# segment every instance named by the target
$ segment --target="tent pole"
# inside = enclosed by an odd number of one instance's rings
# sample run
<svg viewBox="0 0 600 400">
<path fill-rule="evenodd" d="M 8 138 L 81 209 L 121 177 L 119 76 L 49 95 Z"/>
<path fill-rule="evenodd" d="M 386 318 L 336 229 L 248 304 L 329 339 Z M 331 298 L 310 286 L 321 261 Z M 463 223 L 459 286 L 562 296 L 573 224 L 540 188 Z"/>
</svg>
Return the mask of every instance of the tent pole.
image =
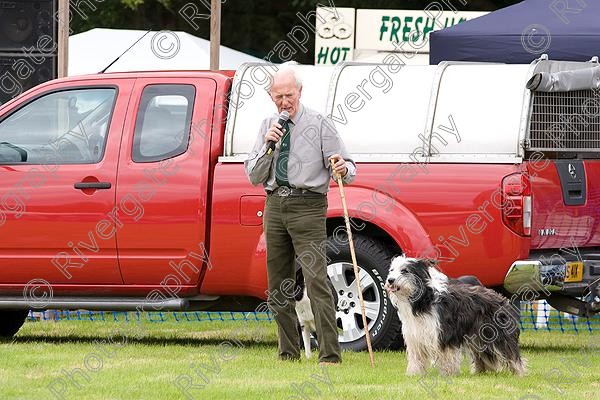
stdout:
<svg viewBox="0 0 600 400">
<path fill-rule="evenodd" d="M 212 0 L 211 5 L 211 20 L 210 43 L 210 69 L 214 71 L 219 70 L 219 62 L 220 40 L 221 9 L 221 0 Z"/>
</svg>

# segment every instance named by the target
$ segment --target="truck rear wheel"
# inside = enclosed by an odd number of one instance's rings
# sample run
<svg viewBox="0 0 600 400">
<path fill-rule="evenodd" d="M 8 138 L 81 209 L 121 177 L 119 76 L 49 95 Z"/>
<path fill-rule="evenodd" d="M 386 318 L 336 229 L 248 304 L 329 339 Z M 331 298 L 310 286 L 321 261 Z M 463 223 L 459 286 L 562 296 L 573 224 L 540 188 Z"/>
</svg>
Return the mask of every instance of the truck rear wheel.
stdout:
<svg viewBox="0 0 600 400">
<path fill-rule="evenodd" d="M 375 349 L 394 348 L 402 347 L 401 338 L 401 326 L 397 313 L 390 300 L 384 286 L 392 256 L 383 244 L 371 238 L 361 235 L 353 235 L 354 244 L 366 314 L 368 328 L 371 335 L 372 344 Z M 329 262 L 328 267 L 328 275 L 337 293 L 336 316 L 337 325 L 339 330 L 339 340 L 342 348 L 357 351 L 367 350 L 366 340 L 351 256 L 347 237 L 328 237 L 327 256 Z"/>
<path fill-rule="evenodd" d="M 3 310 L 0 313 L 0 338 L 12 338 L 19 330 L 24 323 L 28 314 L 28 310 L 11 310 L 7 311 Z"/>
</svg>

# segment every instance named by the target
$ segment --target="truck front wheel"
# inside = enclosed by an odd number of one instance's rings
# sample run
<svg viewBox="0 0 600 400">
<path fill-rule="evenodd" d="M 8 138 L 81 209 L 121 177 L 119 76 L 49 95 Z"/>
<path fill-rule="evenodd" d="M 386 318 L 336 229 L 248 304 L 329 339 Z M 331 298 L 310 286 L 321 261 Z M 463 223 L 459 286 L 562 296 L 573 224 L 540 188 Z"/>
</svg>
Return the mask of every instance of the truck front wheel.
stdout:
<svg viewBox="0 0 600 400">
<path fill-rule="evenodd" d="M 18 331 L 24 323 L 28 314 L 28 310 L 11 310 L 7 311 L 3 310 L 0 313 L 0 338 L 12 338 Z"/>
<path fill-rule="evenodd" d="M 362 235 L 353 235 L 355 251 L 359 272 L 362 294 L 364 298 L 368 329 L 371 335 L 372 346 L 376 349 L 380 349 L 392 347 L 397 348 L 401 346 L 400 322 L 397 313 L 390 300 L 384 286 L 392 256 L 380 242 Z M 357 351 L 365 350 L 367 346 L 359 299 L 349 245 L 346 237 L 342 238 L 337 236 L 328 238 L 327 254 L 328 262 L 328 274 L 337 294 L 336 315 L 340 343 L 342 348 Z"/>
</svg>

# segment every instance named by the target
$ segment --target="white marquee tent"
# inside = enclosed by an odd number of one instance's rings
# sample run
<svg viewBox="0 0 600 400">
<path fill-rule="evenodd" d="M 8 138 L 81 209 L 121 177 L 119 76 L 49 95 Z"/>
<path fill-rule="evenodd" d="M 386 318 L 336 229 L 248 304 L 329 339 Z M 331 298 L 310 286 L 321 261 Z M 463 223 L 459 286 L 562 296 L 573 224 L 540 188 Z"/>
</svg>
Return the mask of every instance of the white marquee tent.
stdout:
<svg viewBox="0 0 600 400">
<path fill-rule="evenodd" d="M 160 70 L 206 70 L 210 68 L 210 42 L 205 39 L 199 38 L 184 32 L 153 31 L 106 29 L 97 28 L 69 37 L 69 59 L 68 76 L 97 73 L 105 68 L 122 53 L 135 43 L 137 43 L 105 72 L 113 72 Z M 221 45 L 220 58 L 220 69 L 237 69 L 243 62 L 256 62 L 261 60 L 257 58 Z M 143 36 L 142 40 L 135 42 Z"/>
</svg>

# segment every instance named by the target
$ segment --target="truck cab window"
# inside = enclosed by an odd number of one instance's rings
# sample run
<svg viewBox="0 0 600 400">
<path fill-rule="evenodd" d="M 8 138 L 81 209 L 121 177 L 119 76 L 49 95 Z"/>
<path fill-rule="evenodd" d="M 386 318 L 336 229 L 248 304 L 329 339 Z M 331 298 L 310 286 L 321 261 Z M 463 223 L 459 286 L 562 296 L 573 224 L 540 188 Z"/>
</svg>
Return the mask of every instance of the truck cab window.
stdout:
<svg viewBox="0 0 600 400">
<path fill-rule="evenodd" d="M 111 88 L 80 89 L 55 92 L 36 99 L 15 111 L 0 123 L 0 164 L 14 164 L 19 163 L 42 164 L 51 159 L 67 164 L 91 164 L 99 162 L 102 158 L 109 124 L 115 98 L 116 90 Z"/>
<path fill-rule="evenodd" d="M 174 157 L 184 153 L 188 146 L 191 119 L 195 94 L 195 88 L 191 85 L 159 85 L 149 85 L 143 91 L 137 115 L 132 153 L 133 162 L 154 162 Z"/>
</svg>

